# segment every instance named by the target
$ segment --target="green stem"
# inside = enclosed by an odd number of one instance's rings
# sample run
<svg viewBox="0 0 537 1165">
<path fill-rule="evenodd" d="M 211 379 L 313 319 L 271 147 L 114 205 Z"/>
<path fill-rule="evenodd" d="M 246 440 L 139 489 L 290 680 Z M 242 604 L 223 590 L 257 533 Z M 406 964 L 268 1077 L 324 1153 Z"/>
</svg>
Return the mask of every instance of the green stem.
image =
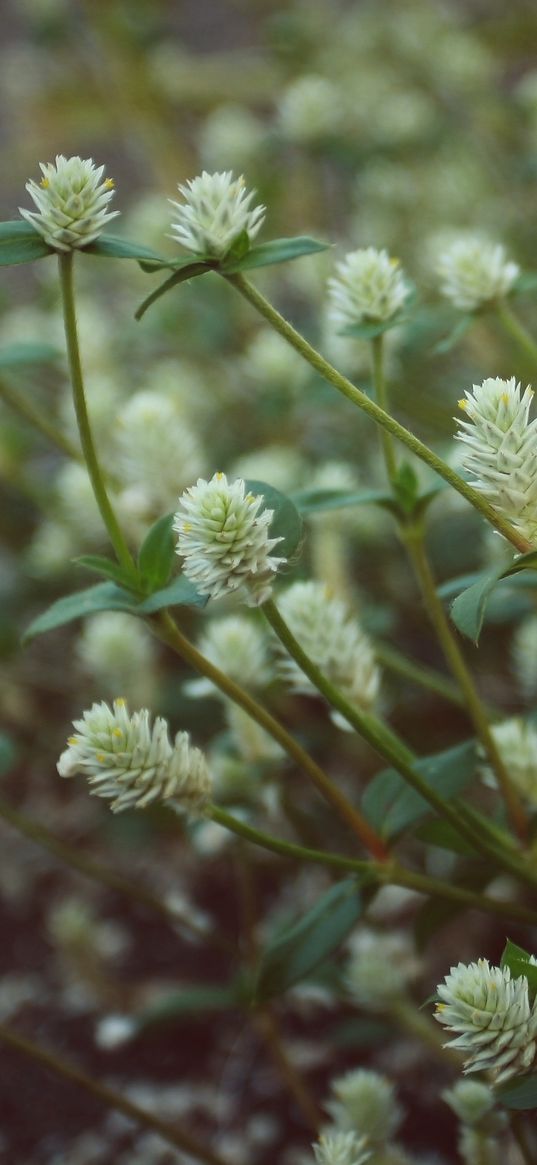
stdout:
<svg viewBox="0 0 537 1165">
<path fill-rule="evenodd" d="M 0 1040 L 17 1051 L 86 1091 L 108 1108 L 122 1113 L 142 1127 L 155 1131 L 168 1143 L 208 1165 L 228 1165 L 220 1155 L 201 1143 L 191 1134 L 181 1128 L 175 1119 L 172 1125 L 91 1077 L 63 1058 L 0 1023 Z"/>
<path fill-rule="evenodd" d="M 533 362 L 537 364 L 537 344 L 521 322 L 519 320 L 510 307 L 505 299 L 500 299 L 496 305 L 496 313 L 505 330 L 525 352 Z"/>
<path fill-rule="evenodd" d="M 406 781 L 424 798 L 439 815 L 451 822 L 455 829 L 486 857 L 492 856 L 490 845 L 464 819 L 455 807 L 440 796 L 433 787 L 429 786 L 413 766 L 414 756 L 402 741 L 388 727 L 371 715 L 363 712 L 349 702 L 306 654 L 283 619 L 272 599 L 261 607 L 267 620 L 286 649 L 315 686 L 368 743 L 403 776 Z M 504 857 L 494 850 L 494 859 L 502 861 Z"/>
<path fill-rule="evenodd" d="M 532 549 L 530 543 L 524 538 L 470 485 L 453 469 L 421 441 L 339 372 L 314 348 L 292 326 L 241 273 L 224 276 L 294 349 L 326 380 L 367 415 L 427 464 L 454 488 L 500 532 L 519 552 L 524 553 Z"/>
<path fill-rule="evenodd" d="M 371 882 L 377 882 L 382 885 L 399 885 L 424 895 L 438 897 L 465 907 L 533 926 L 537 923 L 537 913 L 523 906 L 492 897 L 409 870 L 394 861 L 380 862 L 348 858 L 341 855 L 317 850 L 282 840 L 260 831 L 212 803 L 205 811 L 208 817 L 245 840 L 284 857 L 357 874 Z"/>
<path fill-rule="evenodd" d="M 16 392 L 4 381 L 0 380 L 0 397 L 15 411 L 65 454 L 75 461 L 82 461 L 80 450 L 53 423 L 23 396 Z"/>
<path fill-rule="evenodd" d="M 66 342 L 74 402 L 84 458 L 98 506 L 119 563 L 135 577 L 136 571 L 135 564 L 108 495 L 94 444 L 86 403 L 78 339 L 73 287 L 73 251 L 59 253 L 59 268 Z"/>
<path fill-rule="evenodd" d="M 446 661 L 463 694 L 468 712 L 476 732 L 484 748 L 496 776 L 515 832 L 523 841 L 527 836 L 527 821 L 492 733 L 479 695 L 462 653 L 452 631 L 442 603 L 438 595 L 435 581 L 426 550 L 421 525 L 412 524 L 401 528 L 400 532 L 409 554 L 430 621 L 441 645 Z"/>
<path fill-rule="evenodd" d="M 376 401 L 380 408 L 387 412 L 388 403 L 386 381 L 384 371 L 384 337 L 382 334 L 373 338 L 371 342 L 373 382 Z M 380 428 L 380 435 L 381 443 L 388 479 L 392 484 L 397 478 L 397 464 L 393 440 L 391 434 L 384 428 Z"/>
<path fill-rule="evenodd" d="M 223 949 L 230 950 L 231 946 L 212 929 L 209 935 L 203 928 L 199 927 L 189 918 L 168 907 L 163 900 L 135 881 L 126 878 L 63 842 L 42 825 L 0 799 L 0 817 L 21 834 L 56 857 L 62 863 L 75 870 L 90 881 L 104 886 L 161 916 L 170 925 L 175 926 L 179 923 L 187 927 L 200 938 L 210 939 Z"/>
<path fill-rule="evenodd" d="M 402 653 L 386 644 L 375 641 L 374 647 L 376 659 L 384 669 L 402 677 L 412 683 L 434 693 L 452 703 L 464 706 L 465 700 L 457 684 L 434 669 L 407 659 Z M 498 713 L 491 708 L 490 712 L 493 717 L 498 718 Z"/>
<path fill-rule="evenodd" d="M 224 695 L 237 704 L 278 742 L 289 756 L 305 771 L 324 798 L 328 801 L 369 852 L 381 861 L 387 859 L 388 851 L 383 841 L 359 811 L 351 803 L 314 760 L 274 717 L 239 685 L 203 656 L 180 630 L 168 612 L 163 612 L 148 622 L 159 637 L 197 671 L 208 678 Z"/>
<path fill-rule="evenodd" d="M 513 1137 L 519 1149 L 524 1165 L 535 1165 L 535 1161 L 534 1146 L 530 1145 L 526 1124 L 521 1113 L 509 1112 L 509 1120 Z"/>
</svg>

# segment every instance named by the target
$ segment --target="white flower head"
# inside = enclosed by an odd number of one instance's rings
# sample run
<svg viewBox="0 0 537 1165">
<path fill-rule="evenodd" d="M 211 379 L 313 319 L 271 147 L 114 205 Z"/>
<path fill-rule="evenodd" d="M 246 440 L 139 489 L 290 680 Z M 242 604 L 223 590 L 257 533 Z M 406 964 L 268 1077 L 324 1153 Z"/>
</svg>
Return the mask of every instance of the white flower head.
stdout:
<svg viewBox="0 0 537 1165">
<path fill-rule="evenodd" d="M 250 207 L 255 192 L 247 190 L 242 176 L 235 179 L 231 171 L 211 173 L 203 171 L 201 175 L 177 187 L 185 200 L 180 203 L 170 199 L 171 204 L 177 212 L 177 219 L 172 224 L 173 238 L 194 254 L 220 259 L 227 254 L 236 238 L 245 230 L 251 243 L 260 229 L 265 217 L 265 207 L 261 205 Z"/>
<path fill-rule="evenodd" d="M 437 990 L 439 998 L 434 1017 L 451 1032 L 459 1034 L 446 1045 L 467 1053 L 464 1065 L 464 1072 L 487 1071 L 492 1073 L 497 1083 L 528 1070 L 533 1062 L 537 1048 L 537 1009 L 530 1004 L 527 978 L 523 976 L 512 980 L 509 968 L 492 967 L 485 958 L 468 965 L 461 963 L 453 967 Z"/>
<path fill-rule="evenodd" d="M 346 983 L 350 996 L 366 1010 L 373 1012 L 383 1011 L 405 995 L 409 985 L 419 972 L 419 964 L 407 933 L 402 931 L 383 933 L 361 928 L 351 943 L 350 957 L 345 969 Z"/>
<path fill-rule="evenodd" d="M 484 1082 L 473 1080 L 460 1080 L 450 1089 L 442 1092 L 442 1098 L 450 1107 L 462 1123 L 469 1125 L 478 1124 L 491 1112 L 495 1104 L 495 1098 L 492 1089 Z"/>
<path fill-rule="evenodd" d="M 332 1081 L 331 1088 L 335 1099 L 328 1102 L 325 1106 L 338 1128 L 344 1131 L 351 1130 L 367 1138 L 368 1143 L 378 1145 L 385 1143 L 394 1135 L 402 1119 L 402 1110 L 396 1099 L 394 1086 L 388 1078 L 376 1071 L 365 1069 L 348 1070 L 348 1072 Z"/>
<path fill-rule="evenodd" d="M 304 75 L 290 85 L 285 91 L 279 103 L 279 113 L 281 128 L 284 136 L 290 140 L 299 143 L 317 142 L 334 135 L 344 126 L 344 106 L 341 90 L 328 79 L 319 75 Z"/>
<path fill-rule="evenodd" d="M 143 487 L 151 513 L 165 512 L 172 507 L 179 491 L 203 469 L 204 457 L 200 444 L 188 420 L 172 399 L 160 392 L 144 390 L 134 394 L 118 413 L 117 436 L 117 467 L 122 483 L 128 486 Z"/>
<path fill-rule="evenodd" d="M 313 1145 L 316 1165 L 365 1165 L 371 1156 L 371 1151 L 365 1139 L 357 1137 L 355 1133 L 335 1131 L 321 1136 L 317 1143 Z"/>
<path fill-rule="evenodd" d="M 286 559 L 270 555 L 271 550 L 283 539 L 268 537 L 274 511 L 263 507 L 263 495 L 255 495 L 247 491 L 244 480 L 240 478 L 228 483 L 225 473 L 216 473 L 210 481 L 201 479 L 182 494 L 174 521 L 174 529 L 178 536 L 176 551 L 183 560 L 183 572 L 194 584 L 200 594 L 216 598 L 245 587 L 247 605 L 256 606 L 266 601 L 271 594 L 271 576 Z"/>
<path fill-rule="evenodd" d="M 526 721 L 519 717 L 513 717 L 493 726 L 491 730 L 500 755 L 506 767 L 509 776 L 516 788 L 532 807 L 537 807 L 537 727 L 530 721 Z M 483 772 L 485 783 L 495 785 L 495 777 L 487 764 Z"/>
<path fill-rule="evenodd" d="M 250 617 L 238 613 L 210 621 L 198 644 L 199 650 L 212 663 L 232 679 L 247 687 L 264 688 L 272 679 L 272 670 L 269 663 L 267 637 L 263 629 Z M 192 695 L 209 694 L 220 697 L 222 693 L 207 679 L 191 680 L 186 690 Z"/>
<path fill-rule="evenodd" d="M 528 386 L 521 396 L 521 387 L 513 377 L 508 381 L 497 378 L 488 378 L 480 385 L 475 385 L 459 403 L 465 418 L 459 421 L 459 431 L 455 437 L 465 445 L 464 469 L 475 476 L 471 484 L 531 542 L 537 537 L 537 476 L 535 472 L 535 460 L 537 456 L 537 420 L 529 421 L 529 413 L 534 391 Z"/>
<path fill-rule="evenodd" d="M 107 223 L 119 215 L 118 211 L 109 212 L 108 205 L 114 194 L 114 181 L 109 178 L 103 180 L 105 166 L 96 167 L 92 159 L 82 159 L 78 156 L 67 158 L 62 155 L 57 155 L 54 163 L 39 163 L 43 176 L 39 184 L 31 179 L 25 186 L 38 209 L 32 212 L 19 207 L 21 214 L 44 238 L 51 247 L 63 252 L 87 246 L 101 234 Z"/>
<path fill-rule="evenodd" d="M 440 256 L 437 263 L 437 269 L 441 282 L 440 290 L 454 305 L 464 311 L 474 311 L 489 302 L 504 296 L 509 292 L 518 276 L 520 270 L 517 264 L 507 260 L 504 246 L 478 237 L 457 239 Z"/>
<path fill-rule="evenodd" d="M 341 327 L 368 322 L 383 322 L 391 319 L 401 308 L 410 292 L 397 259 L 390 257 L 386 251 L 371 247 L 350 252 L 336 267 L 337 275 L 329 280 L 329 316 L 334 323 Z"/>
<path fill-rule="evenodd" d="M 514 631 L 511 650 L 514 670 L 520 689 L 524 697 L 528 702 L 533 701 L 537 695 L 537 614 L 531 614 L 522 620 Z"/>
<path fill-rule="evenodd" d="M 281 613 L 295 637 L 308 655 L 344 693 L 352 703 L 367 709 L 374 704 L 379 689 L 379 673 L 370 641 L 350 614 L 344 602 L 332 595 L 323 583 L 311 580 L 292 584 L 281 596 L 279 603 Z M 274 646 L 279 674 L 294 692 L 308 695 L 317 694 L 317 690 L 278 640 Z M 343 728 L 347 725 L 338 718 L 335 722 Z"/>
<path fill-rule="evenodd" d="M 147 708 L 129 715 L 125 701 L 117 698 L 111 708 L 104 702 L 94 704 L 81 720 L 74 721 L 75 734 L 69 738 L 67 748 L 60 757 L 57 767 L 61 777 L 71 777 L 80 772 L 88 778 L 91 793 L 111 801 L 112 811 L 119 812 L 133 807 L 143 809 L 156 800 L 165 801 L 172 797 L 178 806 L 188 812 L 201 811 L 209 795 L 211 784 L 204 755 L 200 750 L 191 746 L 187 731 L 177 733 L 174 742 L 170 742 L 167 722 L 158 716 L 152 728 Z"/>
</svg>

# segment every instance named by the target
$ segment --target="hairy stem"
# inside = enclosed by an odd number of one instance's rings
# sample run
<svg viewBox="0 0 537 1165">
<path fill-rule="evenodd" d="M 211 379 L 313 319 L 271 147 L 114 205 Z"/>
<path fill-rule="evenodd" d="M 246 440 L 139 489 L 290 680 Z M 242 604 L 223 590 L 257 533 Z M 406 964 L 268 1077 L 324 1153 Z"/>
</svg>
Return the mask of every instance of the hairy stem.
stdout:
<svg viewBox="0 0 537 1165">
<path fill-rule="evenodd" d="M 74 298 L 73 279 L 73 251 L 58 254 L 66 342 L 74 402 L 83 454 L 97 504 L 119 563 L 135 577 L 136 572 L 133 559 L 114 510 L 110 501 L 96 451 L 92 433 L 86 402 L 79 347 Z"/>
<path fill-rule="evenodd" d="M 380 408 L 387 412 L 388 401 L 386 381 L 384 371 L 384 337 L 382 334 L 373 338 L 371 343 L 373 383 L 376 401 Z M 380 428 L 381 445 L 389 481 L 393 483 L 397 476 L 397 463 L 392 435 L 384 428 Z"/>
<path fill-rule="evenodd" d="M 327 381 L 386 431 L 405 445 L 410 451 L 427 464 L 454 488 L 520 552 L 524 553 L 532 549 L 531 544 L 449 465 L 413 434 L 393 418 L 364 392 L 336 370 L 272 305 L 241 273 L 225 276 L 226 280 L 239 291 L 272 327 Z"/>
</svg>

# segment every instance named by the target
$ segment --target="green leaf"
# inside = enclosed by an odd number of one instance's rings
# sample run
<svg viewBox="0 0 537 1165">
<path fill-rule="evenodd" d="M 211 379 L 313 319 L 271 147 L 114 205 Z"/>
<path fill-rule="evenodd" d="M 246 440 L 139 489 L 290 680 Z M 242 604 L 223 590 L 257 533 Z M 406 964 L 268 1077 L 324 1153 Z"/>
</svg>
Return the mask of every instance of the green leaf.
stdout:
<svg viewBox="0 0 537 1165">
<path fill-rule="evenodd" d="M 299 511 L 304 515 L 312 513 L 367 504 L 377 504 L 381 505 L 392 500 L 390 496 L 382 491 L 354 491 L 320 488 L 298 491 L 290 495 L 293 502 Z"/>
<path fill-rule="evenodd" d="M 402 462 L 393 483 L 394 494 L 400 506 L 406 514 L 411 515 L 415 509 L 419 494 L 419 482 L 415 471 L 411 464 L 407 462 Z"/>
<path fill-rule="evenodd" d="M 483 572 L 477 581 L 467 589 L 461 592 L 452 604 L 450 613 L 452 620 L 459 631 L 470 639 L 477 645 L 483 624 L 488 600 L 494 588 L 504 573 L 504 567 L 499 567 L 491 571 Z"/>
<path fill-rule="evenodd" d="M 448 334 L 435 345 L 432 350 L 433 354 L 444 354 L 451 350 L 463 337 L 473 322 L 473 315 L 469 314 L 459 318 Z"/>
<path fill-rule="evenodd" d="M 510 294 L 518 295 L 522 295 L 527 293 L 531 293 L 537 290 L 537 272 L 523 271 L 517 278 L 511 289 Z"/>
<path fill-rule="evenodd" d="M 227 269 L 229 265 L 235 266 L 236 264 L 241 262 L 244 257 L 249 253 L 251 246 L 248 231 L 244 228 L 233 242 L 221 265 Z"/>
<path fill-rule="evenodd" d="M 335 951 L 358 920 L 362 911 L 362 901 L 357 879 L 350 878 L 339 882 L 320 898 L 314 906 L 293 925 L 270 942 L 261 957 L 255 989 L 255 1000 L 260 1002 L 281 994 L 305 977 L 325 959 Z"/>
<path fill-rule="evenodd" d="M 14 743 L 6 733 L 0 731 L 0 775 L 7 773 L 15 761 L 17 753 L 17 749 Z"/>
<path fill-rule="evenodd" d="M 27 629 L 23 637 L 24 643 L 38 635 L 54 629 L 73 621 L 104 610 L 121 610 L 137 616 L 149 614 L 169 606 L 183 605 L 192 606 L 205 606 L 207 598 L 199 595 L 191 583 L 183 576 L 179 576 L 170 585 L 140 601 L 132 594 L 111 582 L 105 582 L 60 599 L 33 621 Z"/>
<path fill-rule="evenodd" d="M 96 555 L 84 555 L 73 559 L 74 563 L 112 580 L 118 584 L 127 588 L 132 587 L 133 581 L 132 574 L 113 560 L 104 556 Z"/>
<path fill-rule="evenodd" d="M 395 327 L 400 325 L 406 321 L 402 315 L 397 314 L 393 316 L 388 320 L 380 321 L 366 321 L 359 323 L 346 326 L 336 333 L 340 336 L 363 339 L 365 340 L 374 338 L 381 335 Z"/>
<path fill-rule="evenodd" d="M 281 537 L 282 539 L 275 548 L 276 555 L 285 557 L 289 560 L 293 559 L 299 552 L 303 536 L 303 523 L 301 515 L 291 499 L 267 483 L 260 481 L 249 479 L 245 483 L 247 490 L 256 495 L 262 494 L 264 498 L 265 508 L 274 510 L 269 532 L 271 537 Z"/>
<path fill-rule="evenodd" d="M 515 1078 L 497 1089 L 496 1094 L 498 1101 L 508 1109 L 517 1111 L 537 1109 L 537 1073 L 526 1076 Z"/>
<path fill-rule="evenodd" d="M 510 970 L 513 962 L 529 962 L 530 958 L 529 952 L 514 943 L 508 938 L 501 957 L 500 964 L 500 968 L 508 967 Z"/>
<path fill-rule="evenodd" d="M 466 856 L 475 856 L 477 852 L 465 837 L 461 835 L 451 823 L 439 818 L 433 818 L 424 822 L 416 832 L 416 836 L 422 841 L 448 851 Z"/>
<path fill-rule="evenodd" d="M 219 268 L 223 274 L 233 274 L 238 272 L 297 259 L 310 254 L 321 252 L 329 248 L 330 244 L 323 243 L 306 236 L 299 236 L 294 238 L 283 238 L 270 241 L 251 248 L 243 257 L 237 260 L 227 258 L 219 264 Z"/>
<path fill-rule="evenodd" d="M 22 219 L 0 223 L 0 265 L 16 265 L 31 262 L 51 254 L 55 253 L 31 224 Z"/>
<path fill-rule="evenodd" d="M 27 343 L 13 343 L 0 350 L 0 368 L 4 368 L 28 364 L 41 363 L 49 363 L 58 359 L 60 354 L 57 348 L 45 343 L 35 342 Z"/>
<path fill-rule="evenodd" d="M 362 799 L 362 808 L 369 822 L 387 839 L 393 838 L 431 812 L 430 804 L 417 792 L 405 782 L 404 778 L 394 770 L 383 770 L 369 784 Z M 452 799 L 468 787 L 474 776 L 476 764 L 476 743 L 470 740 L 443 752 L 416 761 L 414 767 L 431 787 L 445 799 Z"/>
<path fill-rule="evenodd" d="M 145 1008 L 136 1018 L 137 1029 L 141 1030 L 169 1023 L 182 1018 L 202 1018 L 209 1013 L 227 1011 L 241 1005 L 241 983 L 221 986 L 217 984 L 189 985 L 179 990 L 172 992 Z"/>
<path fill-rule="evenodd" d="M 214 266 L 207 261 L 200 260 L 194 261 L 189 257 L 174 265 L 174 272 L 162 283 L 144 300 L 135 313 L 135 319 L 140 320 L 151 305 L 175 286 L 190 279 L 203 274 Z"/>
<path fill-rule="evenodd" d="M 172 527 L 175 513 L 171 513 L 157 520 L 150 529 L 140 549 L 138 560 L 138 565 L 143 589 L 150 592 L 165 586 L 169 579 L 174 561 L 174 544 Z"/>
<path fill-rule="evenodd" d="M 532 1001 L 537 993 L 537 965 L 530 962 L 530 954 L 522 948 L 518 946 L 510 940 L 508 938 L 501 958 L 500 967 L 510 969 L 512 979 L 527 977 L 530 997 Z"/>
<path fill-rule="evenodd" d="M 146 246 L 117 236 L 103 234 L 92 243 L 83 248 L 84 252 L 106 258 L 127 258 L 145 262 L 149 261 L 159 266 L 166 265 L 167 260 Z"/>
</svg>

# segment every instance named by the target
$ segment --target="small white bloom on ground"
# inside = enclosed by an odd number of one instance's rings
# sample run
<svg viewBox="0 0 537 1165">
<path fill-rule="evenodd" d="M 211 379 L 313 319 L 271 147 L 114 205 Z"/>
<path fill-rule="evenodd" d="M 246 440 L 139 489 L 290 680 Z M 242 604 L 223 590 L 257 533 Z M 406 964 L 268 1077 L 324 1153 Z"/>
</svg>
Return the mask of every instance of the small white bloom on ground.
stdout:
<svg viewBox="0 0 537 1165">
<path fill-rule="evenodd" d="M 229 484 L 225 473 L 216 473 L 210 481 L 201 479 L 182 494 L 174 521 L 174 529 L 178 536 L 176 551 L 183 560 L 183 572 L 196 587 L 200 594 L 218 598 L 244 587 L 248 605 L 256 607 L 270 598 L 272 576 L 286 559 L 270 555 L 271 550 L 283 539 L 268 537 L 274 511 L 263 507 L 264 497 L 247 492 L 244 480 L 239 478 Z"/>
<path fill-rule="evenodd" d="M 82 159 L 78 156 L 67 158 L 62 155 L 57 155 L 54 163 L 39 163 L 43 176 L 39 184 L 31 179 L 25 186 L 38 209 L 32 212 L 19 207 L 20 213 L 43 237 L 50 246 L 63 252 L 87 246 L 99 236 L 109 221 L 118 216 L 119 211 L 108 211 L 108 205 L 114 194 L 114 183 L 112 179 L 103 179 L 105 166 L 96 167 L 92 159 Z"/>
<path fill-rule="evenodd" d="M 335 1099 L 329 1101 L 325 1106 L 337 1126 L 344 1131 L 351 1130 L 367 1138 L 368 1144 L 377 1146 L 389 1141 L 402 1121 L 402 1110 L 396 1099 L 394 1086 L 388 1078 L 376 1071 L 365 1069 L 357 1069 L 349 1071 L 331 1082 L 331 1088 Z"/>
<path fill-rule="evenodd" d="M 305 652 L 335 685 L 339 687 L 351 703 L 366 709 L 374 704 L 379 689 L 379 673 L 370 641 L 354 618 L 350 615 L 345 603 L 330 594 L 324 583 L 311 580 L 292 584 L 280 597 L 278 605 L 282 616 Z M 274 644 L 279 674 L 294 692 L 309 695 L 317 695 L 317 689 L 279 642 Z M 341 727 L 347 727 L 347 723 L 338 716 L 335 722 Z"/>
<path fill-rule="evenodd" d="M 191 746 L 187 731 L 177 733 L 174 742 L 170 742 L 167 722 L 158 716 L 151 728 L 149 711 L 145 709 L 129 715 L 125 700 L 117 699 L 111 708 L 104 702 L 94 704 L 81 720 L 74 721 L 75 734 L 69 738 L 67 748 L 60 757 L 57 767 L 61 777 L 71 777 L 80 772 L 87 777 L 91 793 L 111 801 L 114 813 L 131 808 L 143 809 L 153 802 L 173 799 L 177 806 L 188 812 L 201 812 L 210 792 L 211 783 L 204 755 L 200 750 Z"/>
<path fill-rule="evenodd" d="M 316 1165 L 366 1165 L 371 1153 L 364 1138 L 359 1138 L 352 1132 L 336 1132 L 322 1135 L 313 1147 Z"/>
<path fill-rule="evenodd" d="M 261 205 L 250 207 L 255 193 L 247 190 L 242 176 L 235 179 L 231 171 L 211 173 L 203 171 L 201 175 L 178 187 L 184 202 L 170 201 L 177 214 L 177 218 L 172 224 L 173 238 L 194 254 L 219 259 L 226 255 L 239 235 L 246 232 L 251 243 L 258 233 L 264 220 L 266 208 Z"/>
<path fill-rule="evenodd" d="M 537 476 L 535 472 L 535 463 L 537 455 L 537 420 L 529 421 L 529 412 L 534 393 L 529 386 L 522 392 L 514 377 L 507 381 L 497 378 L 488 378 L 480 385 L 474 385 L 471 392 L 467 391 L 459 404 L 465 419 L 459 421 L 459 431 L 455 437 L 466 445 L 463 467 L 474 476 L 471 484 L 477 490 L 530 541 L 537 540 Z"/>
<path fill-rule="evenodd" d="M 490 1071 L 498 1083 L 512 1076 L 526 1072 L 532 1064 L 536 1054 L 537 1012 L 535 1005 L 530 1004 L 527 978 L 523 976 L 512 980 L 509 968 L 492 967 L 485 958 L 468 965 L 460 963 L 452 968 L 442 984 L 436 989 L 440 1000 L 433 1016 L 450 1031 L 458 1034 L 445 1045 L 465 1052 L 464 1072 Z"/>
<path fill-rule="evenodd" d="M 507 260 L 504 246 L 478 237 L 469 237 L 454 241 L 438 259 L 437 269 L 441 282 L 440 290 L 456 307 L 464 311 L 474 311 L 487 303 L 504 296 L 509 292 L 518 276 L 520 270 L 517 264 Z"/>
<path fill-rule="evenodd" d="M 330 319 L 337 325 L 343 327 L 369 322 L 382 322 L 390 320 L 401 308 L 410 292 L 397 259 L 390 257 L 386 251 L 371 247 L 348 253 L 344 260 L 336 265 L 337 275 L 329 280 Z"/>
</svg>

